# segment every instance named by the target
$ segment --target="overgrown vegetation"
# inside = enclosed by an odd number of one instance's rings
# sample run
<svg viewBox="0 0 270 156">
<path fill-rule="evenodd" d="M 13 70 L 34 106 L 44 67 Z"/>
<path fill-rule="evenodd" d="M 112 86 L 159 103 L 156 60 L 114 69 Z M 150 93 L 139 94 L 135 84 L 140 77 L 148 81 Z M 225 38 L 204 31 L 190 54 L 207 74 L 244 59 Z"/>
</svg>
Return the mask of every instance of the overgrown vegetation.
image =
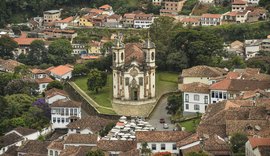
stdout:
<svg viewBox="0 0 270 156">
<path fill-rule="evenodd" d="M 184 5 L 180 13 L 180 14 L 185 15 L 189 15 L 192 11 L 192 10 L 195 6 L 197 4 L 198 0 L 187 0 L 184 4 Z"/>
</svg>

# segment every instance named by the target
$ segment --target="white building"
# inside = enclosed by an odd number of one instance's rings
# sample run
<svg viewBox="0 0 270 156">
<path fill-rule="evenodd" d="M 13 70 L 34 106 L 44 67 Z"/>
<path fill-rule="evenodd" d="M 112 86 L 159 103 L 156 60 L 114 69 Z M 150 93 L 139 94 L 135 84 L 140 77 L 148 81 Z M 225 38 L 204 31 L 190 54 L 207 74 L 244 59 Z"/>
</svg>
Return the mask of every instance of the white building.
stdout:
<svg viewBox="0 0 270 156">
<path fill-rule="evenodd" d="M 150 40 L 146 41 L 143 45 L 135 43 L 129 43 L 125 45 L 121 43 L 120 39 L 117 39 L 115 44 L 113 48 L 113 67 L 112 65 L 113 73 L 113 102 L 123 104 L 144 104 L 151 103 L 155 102 L 155 97 L 156 95 L 155 90 L 156 86 L 155 83 L 155 67 L 156 69 L 155 60 L 155 47 L 154 43 L 150 42 Z"/>
<path fill-rule="evenodd" d="M 212 79 L 215 78 L 220 77 L 226 75 L 227 73 L 227 71 L 226 70 L 221 68 L 215 67 L 206 66 L 202 65 L 203 66 L 195 66 L 191 68 L 185 69 L 183 69 L 181 74 L 180 76 L 179 85 L 183 84 L 187 84 L 195 82 L 198 82 L 203 83 L 209 85 L 214 83 L 215 81 Z"/>
<path fill-rule="evenodd" d="M 270 138 L 254 138 L 250 137 L 246 143 L 245 146 L 245 156 L 261 156 L 265 155 L 262 153 L 268 153 L 269 155 L 270 142 Z"/>
<path fill-rule="evenodd" d="M 236 22 L 239 23 L 246 23 L 248 19 L 248 14 L 251 12 L 249 11 L 246 10 L 242 11 L 238 11 L 236 15 Z"/>
<path fill-rule="evenodd" d="M 261 45 L 262 41 L 263 40 L 255 39 L 253 40 L 245 40 L 245 55 L 246 59 L 248 59 L 252 58 L 256 56 L 260 50 Z"/>
<path fill-rule="evenodd" d="M 155 5 L 159 6 L 162 5 L 163 0 L 152 0 L 152 4 Z"/>
<path fill-rule="evenodd" d="M 50 104 L 49 105 L 59 100 L 65 99 L 69 99 L 68 94 L 63 90 L 58 89 L 54 88 L 51 89 L 46 91 L 45 92 L 45 99 L 46 103 Z"/>
<path fill-rule="evenodd" d="M 199 0 L 200 3 L 209 4 L 214 4 L 216 2 L 213 0 Z"/>
<path fill-rule="evenodd" d="M 232 11 L 242 11 L 246 10 L 247 4 L 247 2 L 242 0 L 236 0 L 232 2 Z"/>
<path fill-rule="evenodd" d="M 248 4 L 258 5 L 260 0 L 247 0 Z"/>
<path fill-rule="evenodd" d="M 32 129 L 25 128 L 21 127 L 18 127 L 8 132 L 3 136 L 0 137 L 0 155 L 6 152 L 8 149 L 14 147 L 12 146 L 16 146 L 18 147 L 22 145 L 24 141 L 29 140 L 36 140 L 39 136 L 39 131 Z"/>
<path fill-rule="evenodd" d="M 49 69 L 50 75 L 54 77 L 55 79 L 59 81 L 62 80 L 67 80 L 71 78 L 72 78 L 72 76 L 73 66 L 69 65 L 59 65 L 61 66 L 54 67 Z"/>
<path fill-rule="evenodd" d="M 205 113 L 205 111 L 207 107 L 210 102 L 209 91 L 209 85 L 208 85 L 201 83 L 195 82 L 193 83 L 187 84 L 183 84 L 181 90 L 183 92 L 183 96 L 184 112 L 187 113 L 194 113 L 198 112 L 201 113 Z"/>
<path fill-rule="evenodd" d="M 177 147 L 177 142 L 181 140 L 183 140 L 189 136 L 191 134 L 183 131 L 137 131 L 136 134 L 137 145 L 137 149 L 141 149 L 142 147 L 142 143 L 147 143 L 149 149 L 151 149 L 152 153 L 165 152 L 169 152 L 175 155 L 179 154 L 179 151 Z"/>
<path fill-rule="evenodd" d="M 134 20 L 134 28 L 149 28 L 154 21 L 154 17 L 153 14 L 146 14 L 142 13 L 140 14 L 136 14 Z"/>
<path fill-rule="evenodd" d="M 68 17 L 62 20 L 57 21 L 55 22 L 55 26 L 61 28 L 59 29 L 64 29 L 68 27 L 73 20 L 73 17 Z"/>
<path fill-rule="evenodd" d="M 64 145 L 62 140 L 56 140 L 54 141 L 53 141 L 49 144 L 47 148 L 48 152 L 48 156 L 59 156 L 61 151 L 64 149 Z"/>
<path fill-rule="evenodd" d="M 32 72 L 31 74 L 31 78 L 34 79 L 39 86 L 38 90 L 36 91 L 39 93 L 40 93 L 44 92 L 50 82 L 54 81 L 54 80 L 50 78 L 47 74 L 45 70 L 37 69 L 32 69 L 31 72 Z"/>
<path fill-rule="evenodd" d="M 267 81 L 250 80 L 244 79 L 230 79 L 228 78 L 213 84 L 210 87 L 211 104 L 212 103 L 216 103 L 225 100 L 230 99 L 234 99 L 239 96 L 240 96 L 241 93 L 245 91 L 252 91 L 258 89 L 264 90 L 268 90 L 270 87 L 270 83 Z"/>
<path fill-rule="evenodd" d="M 201 21 L 201 25 L 204 26 L 214 26 L 221 25 L 222 23 L 222 15 L 220 14 L 202 14 L 200 21 Z"/>
<path fill-rule="evenodd" d="M 45 20 L 43 20 L 45 24 L 59 20 L 60 20 L 61 12 L 61 10 L 47 10 L 49 11 L 45 11 L 43 14 L 43 19 Z"/>
<path fill-rule="evenodd" d="M 53 129 L 60 128 L 66 128 L 66 127 L 69 123 L 77 120 L 81 118 L 81 103 L 67 99 L 62 99 L 64 100 L 59 100 L 51 104 L 51 119 L 52 127 Z"/>
<path fill-rule="evenodd" d="M 72 55 L 76 55 L 87 54 L 87 49 L 86 49 L 84 44 L 72 44 L 73 51 Z"/>
</svg>

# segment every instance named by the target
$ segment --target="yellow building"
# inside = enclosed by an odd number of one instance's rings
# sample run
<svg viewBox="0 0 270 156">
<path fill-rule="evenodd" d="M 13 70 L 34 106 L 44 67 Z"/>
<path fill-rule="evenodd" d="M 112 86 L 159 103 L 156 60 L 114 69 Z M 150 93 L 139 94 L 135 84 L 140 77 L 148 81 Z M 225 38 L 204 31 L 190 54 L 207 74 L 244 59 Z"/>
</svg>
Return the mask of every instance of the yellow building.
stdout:
<svg viewBox="0 0 270 156">
<path fill-rule="evenodd" d="M 79 26 L 86 27 L 92 27 L 93 26 L 92 17 L 93 16 L 82 16 L 79 20 Z"/>
</svg>

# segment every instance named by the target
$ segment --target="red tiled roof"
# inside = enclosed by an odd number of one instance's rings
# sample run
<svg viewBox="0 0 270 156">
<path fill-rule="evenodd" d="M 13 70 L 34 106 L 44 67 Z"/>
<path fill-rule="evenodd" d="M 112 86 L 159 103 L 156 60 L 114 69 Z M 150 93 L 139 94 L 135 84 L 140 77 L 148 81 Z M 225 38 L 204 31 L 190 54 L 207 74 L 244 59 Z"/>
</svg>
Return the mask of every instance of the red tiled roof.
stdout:
<svg viewBox="0 0 270 156">
<path fill-rule="evenodd" d="M 34 68 L 36 69 L 32 69 L 31 72 L 34 74 L 42 74 L 47 72 L 45 70 Z"/>
<path fill-rule="evenodd" d="M 107 9 L 111 8 L 111 6 L 107 4 L 104 5 L 99 7 L 99 9 Z"/>
<path fill-rule="evenodd" d="M 182 22 L 199 22 L 199 18 L 194 18 L 188 17 L 190 18 L 186 18 L 182 19 L 181 23 Z"/>
<path fill-rule="evenodd" d="M 44 39 L 36 38 L 14 38 L 14 41 L 18 43 L 18 45 L 30 45 L 33 41 L 38 40 L 42 40 Z"/>
<path fill-rule="evenodd" d="M 194 83 L 184 84 L 182 85 L 181 90 L 183 92 L 199 93 L 204 93 L 209 94 L 209 85 L 203 84 L 204 83 L 195 82 Z"/>
<path fill-rule="evenodd" d="M 137 131 L 135 135 L 136 135 L 137 142 L 177 142 L 191 135 L 192 134 L 187 132 L 181 131 Z"/>
<path fill-rule="evenodd" d="M 52 97 L 56 95 L 60 95 L 68 97 L 67 96 L 69 95 L 63 90 L 61 90 L 56 88 L 52 88 L 52 89 L 45 91 L 45 97 L 48 98 Z"/>
<path fill-rule="evenodd" d="M 50 105 L 52 106 L 50 107 L 81 107 L 81 104 L 83 103 L 75 101 L 67 99 L 65 99 L 56 101 Z"/>
<path fill-rule="evenodd" d="M 144 59 L 144 54 L 142 50 L 142 46 L 140 44 L 136 43 L 127 43 L 125 46 L 125 63 L 128 64 L 132 62 L 134 60 L 135 60 L 139 63 L 142 63 Z"/>
<path fill-rule="evenodd" d="M 231 3 L 234 5 L 245 5 L 247 2 L 240 0 L 233 0 L 235 1 Z"/>
<path fill-rule="evenodd" d="M 260 146 L 270 146 L 270 138 L 249 138 L 249 141 L 253 149 Z"/>
<path fill-rule="evenodd" d="M 101 14 L 104 12 L 103 10 L 95 9 L 92 9 L 88 12 L 92 13 Z"/>
<path fill-rule="evenodd" d="M 60 76 L 64 75 L 72 71 L 74 69 L 70 67 L 65 65 L 61 65 L 59 66 L 54 68 L 50 70 L 50 72 Z"/>
<path fill-rule="evenodd" d="M 65 144 L 97 144 L 98 135 L 97 137 L 97 135 L 81 134 L 69 134 L 66 139 L 64 143 Z"/>
<path fill-rule="evenodd" d="M 62 20 L 56 21 L 56 23 L 68 23 L 72 21 L 73 19 L 73 17 L 71 16 L 69 17 L 68 17 Z"/>
<path fill-rule="evenodd" d="M 49 83 L 53 81 L 55 81 L 49 77 L 43 77 L 45 78 L 35 79 L 35 81 L 39 84 L 45 83 Z"/>
<path fill-rule="evenodd" d="M 205 18 L 221 18 L 222 16 L 222 14 L 203 14 L 202 17 Z"/>
</svg>

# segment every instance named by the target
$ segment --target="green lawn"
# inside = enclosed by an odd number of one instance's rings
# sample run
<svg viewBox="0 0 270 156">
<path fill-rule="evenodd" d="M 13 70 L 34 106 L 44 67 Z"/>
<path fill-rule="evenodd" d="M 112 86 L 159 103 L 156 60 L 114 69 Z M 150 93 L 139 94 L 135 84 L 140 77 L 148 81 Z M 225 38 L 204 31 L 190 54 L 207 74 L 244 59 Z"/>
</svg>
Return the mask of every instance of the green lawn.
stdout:
<svg viewBox="0 0 270 156">
<path fill-rule="evenodd" d="M 194 119 L 182 122 L 178 123 L 182 126 L 180 127 L 185 127 L 185 131 L 190 132 L 195 132 L 198 125 L 200 121 L 200 118 L 195 118 L 197 119 Z"/>
<path fill-rule="evenodd" d="M 178 75 L 177 73 L 163 72 L 158 72 L 156 77 L 156 81 L 157 89 L 156 87 L 157 96 L 160 96 L 166 92 L 170 91 L 174 91 L 177 90 L 178 79 Z"/>
<path fill-rule="evenodd" d="M 76 84 L 84 91 L 97 103 L 102 106 L 112 108 L 111 102 L 112 96 L 112 76 L 110 73 L 107 78 L 107 85 L 101 89 L 99 93 L 97 94 L 96 92 L 90 91 L 87 88 L 87 77 L 77 78 L 75 81 Z"/>
<path fill-rule="evenodd" d="M 107 84 L 98 94 L 95 92 L 89 91 L 87 88 L 87 77 L 84 77 L 78 78 L 74 81 L 78 87 L 79 87 L 87 94 L 97 103 L 101 106 L 105 107 L 112 108 L 111 102 L 112 96 L 112 74 L 110 74 L 109 76 L 108 74 Z M 177 82 L 178 74 L 176 73 L 163 72 L 159 72 L 156 76 L 157 96 L 159 96 L 168 91 L 173 91 L 177 89 Z M 98 107 L 97 109 L 101 112 L 107 114 L 114 114 L 116 113 L 111 110 L 107 109 Z"/>
</svg>

